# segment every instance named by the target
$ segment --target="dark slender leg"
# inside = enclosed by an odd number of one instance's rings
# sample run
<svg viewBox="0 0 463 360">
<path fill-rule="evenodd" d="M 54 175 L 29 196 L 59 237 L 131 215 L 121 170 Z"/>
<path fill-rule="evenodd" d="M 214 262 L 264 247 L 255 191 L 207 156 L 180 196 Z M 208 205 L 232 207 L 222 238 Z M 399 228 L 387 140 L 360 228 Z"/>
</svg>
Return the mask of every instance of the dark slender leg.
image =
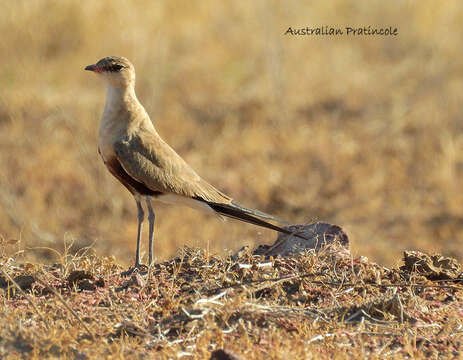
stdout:
<svg viewBox="0 0 463 360">
<path fill-rule="evenodd" d="M 144 211 L 141 204 L 139 200 L 137 198 L 136 203 L 137 203 L 138 217 L 138 225 L 137 242 L 136 255 L 135 260 L 135 264 L 134 269 L 139 268 L 141 264 L 140 259 L 140 248 L 141 244 L 142 230 L 144 218 Z"/>
<path fill-rule="evenodd" d="M 144 211 L 140 202 L 137 198 L 136 200 L 138 213 L 138 224 L 137 245 L 135 259 L 135 263 L 134 267 L 129 269 L 129 270 L 122 273 L 121 275 L 124 276 L 129 276 L 133 274 L 133 273 L 141 268 L 140 255 L 140 248 L 141 244 L 142 230 L 144 218 Z"/>
<path fill-rule="evenodd" d="M 155 214 L 152 207 L 151 200 L 152 199 L 147 198 L 146 201 L 149 214 L 148 213 L 149 227 L 149 261 L 148 266 L 149 266 L 153 265 L 154 261 L 153 254 L 154 256 L 154 228 Z"/>
</svg>

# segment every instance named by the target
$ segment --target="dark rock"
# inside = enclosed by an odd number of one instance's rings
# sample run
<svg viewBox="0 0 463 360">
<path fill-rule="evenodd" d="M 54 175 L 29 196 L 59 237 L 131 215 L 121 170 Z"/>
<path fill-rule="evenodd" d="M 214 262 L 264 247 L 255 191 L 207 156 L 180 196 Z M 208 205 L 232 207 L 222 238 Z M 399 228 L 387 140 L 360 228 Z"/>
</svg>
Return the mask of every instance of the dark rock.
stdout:
<svg viewBox="0 0 463 360">
<path fill-rule="evenodd" d="M 100 277 L 95 283 L 96 286 L 99 287 L 103 287 L 105 286 L 105 282 L 104 279 Z"/>
<path fill-rule="evenodd" d="M 287 234 L 279 233 L 277 240 L 272 246 L 264 245 L 259 246 L 253 253 L 253 255 L 284 256 L 293 256 L 309 250 L 313 250 L 317 253 L 333 245 L 333 251 L 338 252 L 343 255 L 349 255 L 349 240 L 347 235 L 340 226 L 326 223 L 318 222 L 307 225 L 292 225 L 284 228 L 290 231 L 306 238 L 307 240 Z"/>
<path fill-rule="evenodd" d="M 0 275 L 0 288 L 6 288 L 8 286 L 8 282 L 6 278 Z"/>
<path fill-rule="evenodd" d="M 32 285 L 36 280 L 33 276 L 29 275 L 19 275 L 13 279 L 15 283 L 19 285 L 19 287 L 23 290 L 30 290 Z"/>
<path fill-rule="evenodd" d="M 211 355 L 210 360 L 245 360 L 241 357 L 239 357 L 235 354 L 227 350 L 220 349 L 212 352 Z"/>
<path fill-rule="evenodd" d="M 28 353 L 32 351 L 33 349 L 32 342 L 22 336 L 22 334 L 19 334 L 11 344 L 15 349 L 21 353 Z"/>
<path fill-rule="evenodd" d="M 67 278 L 67 280 L 70 286 L 80 281 L 85 279 L 89 280 L 93 280 L 93 275 L 83 270 L 74 270 L 76 271 L 72 271 Z"/>
<path fill-rule="evenodd" d="M 85 279 L 78 282 L 78 288 L 81 290 L 85 290 L 94 291 L 96 288 L 96 286 L 91 282 L 87 279 Z"/>
</svg>

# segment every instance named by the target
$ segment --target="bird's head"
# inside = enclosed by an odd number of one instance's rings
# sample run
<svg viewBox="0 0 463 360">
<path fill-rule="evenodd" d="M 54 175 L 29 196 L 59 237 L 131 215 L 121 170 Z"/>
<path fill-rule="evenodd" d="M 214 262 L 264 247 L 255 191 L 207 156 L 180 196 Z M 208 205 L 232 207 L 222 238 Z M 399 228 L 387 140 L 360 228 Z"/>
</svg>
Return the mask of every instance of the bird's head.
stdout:
<svg viewBox="0 0 463 360">
<path fill-rule="evenodd" d="M 107 84 L 116 87 L 122 88 L 136 85 L 135 84 L 135 72 L 134 67 L 129 60 L 123 57 L 114 56 L 110 56 L 101 59 L 96 63 L 85 67 L 85 70 L 91 71 L 103 77 L 103 78 Z"/>
</svg>

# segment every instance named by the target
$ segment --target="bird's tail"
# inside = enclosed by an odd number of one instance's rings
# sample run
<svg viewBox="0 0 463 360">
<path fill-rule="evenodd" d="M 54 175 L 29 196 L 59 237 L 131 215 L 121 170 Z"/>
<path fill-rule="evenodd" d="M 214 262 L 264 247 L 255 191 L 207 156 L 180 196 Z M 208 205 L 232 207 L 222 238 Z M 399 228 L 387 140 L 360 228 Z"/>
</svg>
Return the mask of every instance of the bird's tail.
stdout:
<svg viewBox="0 0 463 360">
<path fill-rule="evenodd" d="M 230 204 L 226 206 L 228 206 L 236 210 L 239 210 L 246 214 L 259 217 L 260 218 L 271 220 L 280 223 L 280 224 L 291 225 L 291 223 L 287 221 L 268 214 L 260 211 L 259 210 L 251 209 L 247 208 L 233 202 Z"/>
<path fill-rule="evenodd" d="M 302 239 L 307 240 L 306 238 L 293 232 L 289 230 L 273 224 L 261 219 L 263 218 L 286 224 L 291 224 L 288 222 L 280 219 L 268 214 L 264 213 L 260 211 L 246 208 L 234 203 L 227 204 L 210 202 L 206 202 L 208 205 L 210 207 L 219 214 L 228 217 L 232 218 L 249 223 L 283 233 L 290 235 L 293 235 Z"/>
</svg>

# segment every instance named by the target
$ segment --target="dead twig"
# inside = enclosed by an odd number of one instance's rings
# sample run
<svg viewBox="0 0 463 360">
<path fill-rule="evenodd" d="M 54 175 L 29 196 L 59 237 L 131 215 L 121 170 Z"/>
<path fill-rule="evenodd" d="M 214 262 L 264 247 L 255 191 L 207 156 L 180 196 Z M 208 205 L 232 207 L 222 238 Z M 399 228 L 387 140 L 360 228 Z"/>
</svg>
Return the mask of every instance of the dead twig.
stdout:
<svg viewBox="0 0 463 360">
<path fill-rule="evenodd" d="M 61 294 L 51 287 L 48 286 L 45 282 L 38 278 L 35 279 L 48 289 L 55 295 L 56 295 L 61 302 L 67 309 L 81 324 L 89 335 L 92 341 L 95 340 L 95 337 L 91 331 L 79 316 L 67 303 L 61 295 Z"/>
<path fill-rule="evenodd" d="M 49 329 L 48 323 L 45 320 L 45 319 L 42 314 L 36 306 L 29 296 L 6 271 L 2 268 L 1 271 L 8 280 L 21 292 L 32 307 L 44 324 L 47 329 Z"/>
<path fill-rule="evenodd" d="M 351 287 L 356 288 L 369 286 L 383 288 L 413 287 L 426 288 L 450 289 L 459 290 L 463 289 L 461 286 L 453 285 L 435 285 L 411 283 L 382 284 L 372 283 L 349 283 L 318 280 L 309 280 L 307 281 L 313 284 L 324 285 L 328 285 L 340 287 Z M 252 284 L 257 284 L 265 282 L 275 282 L 280 283 L 288 281 L 310 277 L 314 277 L 321 274 L 305 274 L 295 275 L 272 278 L 251 280 L 216 288 L 211 289 L 210 292 L 215 292 L 231 288 L 235 288 Z M 452 282 L 456 280 L 448 280 Z M 274 285 L 269 285 L 270 287 Z"/>
</svg>

